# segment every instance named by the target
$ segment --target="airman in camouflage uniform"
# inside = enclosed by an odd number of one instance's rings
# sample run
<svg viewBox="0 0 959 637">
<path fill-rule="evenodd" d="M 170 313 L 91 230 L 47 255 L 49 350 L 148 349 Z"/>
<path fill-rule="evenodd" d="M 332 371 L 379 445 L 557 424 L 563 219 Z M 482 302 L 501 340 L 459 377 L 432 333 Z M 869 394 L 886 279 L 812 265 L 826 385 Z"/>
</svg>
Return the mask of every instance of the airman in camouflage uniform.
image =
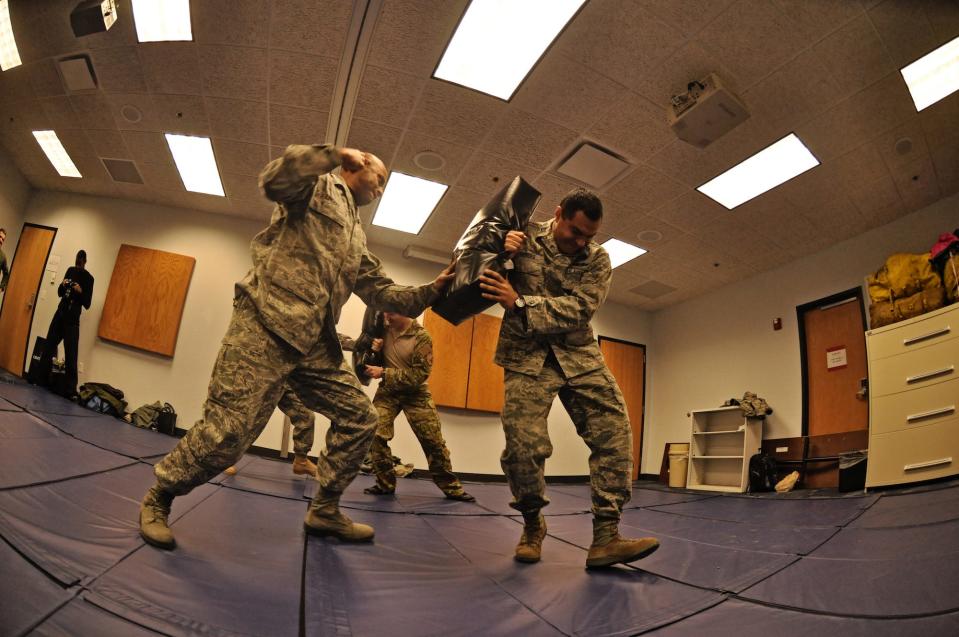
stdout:
<svg viewBox="0 0 959 637">
<path fill-rule="evenodd" d="M 449 452 L 442 435 L 439 417 L 427 384 L 432 367 L 432 341 L 428 332 L 412 318 L 387 311 L 385 316 L 388 327 L 384 339 L 374 339 L 374 351 L 383 351 L 385 367 L 367 366 L 366 370 L 371 377 L 381 379 L 373 403 L 379 413 L 379 422 L 371 449 L 373 471 L 376 475 L 376 485 L 364 490 L 368 493 L 380 495 L 395 493 L 396 475 L 389 442 L 394 436 L 394 420 L 403 411 L 426 456 L 433 480 L 449 499 L 474 502 L 474 497 L 465 492 L 458 478 L 453 474 Z"/>
<path fill-rule="evenodd" d="M 370 541 L 374 535 L 372 527 L 353 523 L 338 510 L 339 496 L 355 476 L 376 428 L 377 414 L 345 360 L 335 329 L 342 307 L 352 293 L 374 307 L 418 316 L 438 295 L 451 276 L 445 271 L 431 284 L 415 287 L 398 286 L 385 275 L 378 259 L 369 252 L 357 208 L 381 196 L 388 173 L 380 160 L 369 153 L 326 145 L 291 145 L 262 171 L 259 182 L 266 196 L 278 204 L 272 223 L 252 241 L 253 268 L 236 287 L 233 315 L 215 364 L 201 420 L 188 431 L 174 450 L 155 466 L 156 484 L 145 496 L 140 511 L 140 533 L 146 541 L 164 549 L 176 546 L 167 522 L 173 496 L 185 494 L 235 462 L 261 432 L 284 392 L 292 390 L 309 410 L 321 413 L 337 423 L 327 434 L 325 451 L 318 459 L 319 488 L 304 522 L 307 533 L 331 535 L 350 541 Z M 329 172 L 342 165 L 340 176 Z"/>
<path fill-rule="evenodd" d="M 489 269 L 480 281 L 486 298 L 499 302 L 505 310 L 494 362 L 505 368 L 505 404 L 501 415 L 507 444 L 500 460 L 515 499 L 510 505 L 523 513 L 525 524 L 515 557 L 519 562 L 538 562 L 547 525 L 540 511 L 546 505 L 544 467 L 553 450 L 547 431 L 547 415 L 557 394 L 589 449 L 594 537 L 586 562 L 589 568 L 639 560 L 659 547 L 655 538 L 623 539 L 617 534 L 622 508 L 631 496 L 632 436 L 624 399 L 602 356 L 589 323 L 607 296 L 612 269 L 607 251 L 592 240 L 602 221 L 602 204 L 596 195 L 580 188 L 566 195 L 550 221 L 530 224 L 525 234 L 513 231 L 506 238 L 505 251 L 514 253 L 512 283 Z"/>
</svg>

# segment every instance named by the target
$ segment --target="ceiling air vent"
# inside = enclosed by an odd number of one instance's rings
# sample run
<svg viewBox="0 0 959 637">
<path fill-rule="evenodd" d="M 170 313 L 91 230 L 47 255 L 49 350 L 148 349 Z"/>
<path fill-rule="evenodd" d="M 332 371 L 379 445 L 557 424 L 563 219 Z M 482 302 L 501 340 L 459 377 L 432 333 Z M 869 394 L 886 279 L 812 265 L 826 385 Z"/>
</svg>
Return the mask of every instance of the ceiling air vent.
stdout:
<svg viewBox="0 0 959 637">
<path fill-rule="evenodd" d="M 654 299 L 667 294 L 676 290 L 677 288 L 668 285 L 654 280 L 651 280 L 631 289 L 630 292 L 644 296 L 651 299 Z"/>
<path fill-rule="evenodd" d="M 138 171 L 134 162 L 127 160 L 101 158 L 101 160 L 113 179 L 118 182 L 138 184 L 143 184 L 142 178 Z"/>
<path fill-rule="evenodd" d="M 60 74 L 67 89 L 72 92 L 77 92 L 97 90 L 97 82 L 92 63 L 88 55 L 83 54 L 62 58 L 57 61 Z"/>
<path fill-rule="evenodd" d="M 570 177 L 595 189 L 602 189 L 623 173 L 630 165 L 625 160 L 609 151 L 589 142 L 583 142 L 563 161 L 559 165 L 556 170 L 560 174 Z"/>
</svg>

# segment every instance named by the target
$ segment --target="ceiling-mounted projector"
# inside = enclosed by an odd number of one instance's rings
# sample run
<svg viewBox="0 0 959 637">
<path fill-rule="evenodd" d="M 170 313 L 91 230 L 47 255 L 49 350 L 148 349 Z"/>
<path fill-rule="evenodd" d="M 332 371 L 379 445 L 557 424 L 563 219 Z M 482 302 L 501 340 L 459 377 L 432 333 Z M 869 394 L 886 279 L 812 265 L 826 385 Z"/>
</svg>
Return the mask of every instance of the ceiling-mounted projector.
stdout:
<svg viewBox="0 0 959 637">
<path fill-rule="evenodd" d="M 80 37 L 108 30 L 116 20 L 116 5 L 115 0 L 85 0 L 77 5 L 70 14 L 71 27 L 76 37 Z"/>
<path fill-rule="evenodd" d="M 706 78 L 688 83 L 688 93 L 673 96 L 667 112 L 667 120 L 674 133 L 682 140 L 699 148 L 704 148 L 749 118 L 749 114 L 741 100 L 725 87 L 716 74 L 709 74 Z"/>
</svg>

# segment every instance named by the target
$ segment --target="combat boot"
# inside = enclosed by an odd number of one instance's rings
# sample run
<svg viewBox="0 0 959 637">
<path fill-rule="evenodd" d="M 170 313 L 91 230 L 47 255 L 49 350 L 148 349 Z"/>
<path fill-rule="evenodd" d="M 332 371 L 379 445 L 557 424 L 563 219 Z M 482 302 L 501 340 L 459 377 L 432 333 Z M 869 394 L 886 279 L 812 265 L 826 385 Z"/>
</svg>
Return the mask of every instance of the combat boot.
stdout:
<svg viewBox="0 0 959 637">
<path fill-rule="evenodd" d="M 374 530 L 371 526 L 359 523 L 355 523 L 340 511 L 338 505 L 340 494 L 326 491 L 321 489 L 310 505 L 308 512 L 304 520 L 304 529 L 308 534 L 320 536 L 332 536 L 347 542 L 371 542 L 374 537 Z"/>
<path fill-rule="evenodd" d="M 519 542 L 516 548 L 514 558 L 517 561 L 525 563 L 535 563 L 541 560 L 541 549 L 543 540 L 546 534 L 546 526 L 545 519 L 540 513 L 534 517 L 524 518 L 524 528 Z"/>
<path fill-rule="evenodd" d="M 586 567 L 591 568 L 605 567 L 620 563 L 629 563 L 646 557 L 654 552 L 659 546 L 658 540 L 651 537 L 636 539 L 622 538 L 618 533 L 618 520 L 594 519 L 594 539 L 587 556 Z"/>
<path fill-rule="evenodd" d="M 296 454 L 294 457 L 293 466 L 293 473 L 299 475 L 309 475 L 315 477 L 317 476 L 317 466 L 305 455 Z"/>
<path fill-rule="evenodd" d="M 141 504 L 140 511 L 140 535 L 147 543 L 162 549 L 173 549 L 176 545 L 173 534 L 168 525 L 168 518 L 171 508 L 173 496 L 163 491 L 156 485 L 148 491 Z"/>
</svg>

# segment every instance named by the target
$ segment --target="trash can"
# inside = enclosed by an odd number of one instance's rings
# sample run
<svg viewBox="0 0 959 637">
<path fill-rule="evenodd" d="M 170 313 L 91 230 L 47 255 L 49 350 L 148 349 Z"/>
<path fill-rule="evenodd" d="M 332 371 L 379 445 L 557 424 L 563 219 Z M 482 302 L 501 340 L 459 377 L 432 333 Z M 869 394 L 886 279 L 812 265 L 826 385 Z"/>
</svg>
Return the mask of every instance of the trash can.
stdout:
<svg viewBox="0 0 959 637">
<path fill-rule="evenodd" d="M 689 444 L 670 444 L 669 454 L 669 479 L 668 486 L 682 488 L 686 486 L 689 448 Z"/>
<path fill-rule="evenodd" d="M 845 492 L 861 490 L 865 489 L 865 484 L 867 461 L 867 450 L 854 450 L 856 451 L 843 452 L 839 453 L 839 466 L 838 491 Z"/>
</svg>

